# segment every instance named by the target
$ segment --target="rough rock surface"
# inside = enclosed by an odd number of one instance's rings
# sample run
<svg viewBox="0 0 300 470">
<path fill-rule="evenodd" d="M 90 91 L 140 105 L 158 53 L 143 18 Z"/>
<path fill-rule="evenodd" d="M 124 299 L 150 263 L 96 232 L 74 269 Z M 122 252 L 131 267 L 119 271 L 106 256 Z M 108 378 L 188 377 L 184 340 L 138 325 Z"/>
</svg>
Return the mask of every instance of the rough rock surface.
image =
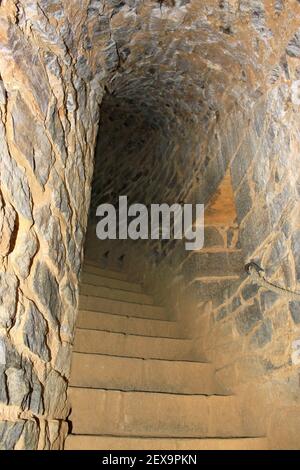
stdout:
<svg viewBox="0 0 300 470">
<path fill-rule="evenodd" d="M 278 259 L 273 278 L 282 277 L 295 289 L 299 280 L 299 257 L 297 240 L 291 238 L 299 229 L 299 106 L 292 101 L 292 84 L 299 79 L 299 2 L 214 0 L 167 1 L 55 0 L 3 0 L 0 4 L 0 284 L 0 440 L 2 449 L 60 448 L 66 435 L 68 407 L 66 393 L 70 363 L 70 351 L 76 318 L 78 281 L 90 201 L 94 153 L 99 122 L 104 139 L 100 140 L 93 186 L 92 215 L 98 202 L 129 189 L 132 200 L 209 201 L 230 166 L 240 228 L 240 240 L 246 260 L 257 255 L 266 262 L 275 239 L 284 232 L 288 249 L 284 273 Z M 222 369 L 226 357 L 234 358 L 232 350 L 221 359 L 218 338 L 222 338 L 222 324 L 239 325 L 238 331 L 233 329 L 234 345 L 253 336 L 251 347 L 270 352 L 253 360 L 258 370 L 271 371 L 284 366 L 290 374 L 287 343 L 279 352 L 275 338 L 300 334 L 292 330 L 299 319 L 293 304 L 288 310 L 290 325 L 270 328 L 268 321 L 260 325 L 260 310 L 255 313 L 259 330 L 254 330 L 253 316 L 247 313 L 258 300 L 235 301 L 241 281 L 233 286 L 226 285 L 216 301 L 228 314 L 211 328 L 206 340 L 215 346 L 211 357 Z M 170 244 L 154 245 L 151 252 L 151 266 L 159 264 L 174 273 L 174 266 L 183 262 L 181 251 Z M 236 223 L 219 231 L 234 252 L 238 248 Z M 247 363 L 246 355 L 236 359 L 235 370 L 239 371 L 239 359 Z M 122 156 L 116 168 L 115 158 L 121 151 Z M 104 94 L 101 120 L 99 109 Z"/>
</svg>

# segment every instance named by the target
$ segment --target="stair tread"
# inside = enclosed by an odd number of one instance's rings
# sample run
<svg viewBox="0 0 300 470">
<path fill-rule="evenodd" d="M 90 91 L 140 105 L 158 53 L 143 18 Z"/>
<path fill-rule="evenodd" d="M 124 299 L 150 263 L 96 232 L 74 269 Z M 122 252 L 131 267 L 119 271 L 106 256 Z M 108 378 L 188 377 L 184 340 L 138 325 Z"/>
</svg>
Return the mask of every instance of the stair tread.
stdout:
<svg viewBox="0 0 300 470">
<path fill-rule="evenodd" d="M 81 275 L 81 282 L 96 286 L 110 287 L 113 288 L 130 292 L 134 292 L 141 293 L 142 291 L 142 285 L 138 283 L 111 278 L 83 271 Z"/>
<path fill-rule="evenodd" d="M 196 394 L 222 394 L 221 388 L 217 383 L 214 376 L 214 369 L 211 364 L 202 362 L 170 361 L 151 359 L 131 358 L 127 358 L 115 356 L 95 355 L 80 353 L 74 353 L 71 374 L 70 385 L 74 387 L 100 388 L 104 389 L 150 391 L 164 393 Z"/>
<path fill-rule="evenodd" d="M 139 334 L 149 336 L 180 337 L 180 331 L 177 322 L 170 320 L 161 320 L 136 317 L 131 317 L 124 315 L 111 314 L 107 313 L 84 310 L 79 310 L 77 318 L 77 327 L 98 330 L 102 330 L 120 333 Z"/>
<path fill-rule="evenodd" d="M 244 419 L 239 402 L 234 396 L 225 396 L 185 395 L 150 392 L 103 390 L 99 389 L 71 388 L 69 392 L 72 408 L 71 418 L 73 425 L 73 433 L 78 434 L 112 434 L 137 436 L 139 435 L 160 437 L 231 437 L 235 435 L 239 437 L 249 437 L 257 435 L 257 430 L 254 426 L 250 426 Z"/>
<path fill-rule="evenodd" d="M 80 295 L 87 295 L 87 296 L 104 298 L 121 301 L 140 304 L 153 305 L 154 301 L 152 297 L 148 295 L 141 292 L 133 292 L 121 289 L 114 288 L 105 286 L 95 286 L 91 284 L 87 283 L 81 283 L 80 288 Z"/>
<path fill-rule="evenodd" d="M 162 320 L 166 318 L 166 313 L 163 307 L 155 305 L 149 305 L 137 303 L 128 302 L 105 298 L 86 295 L 81 294 L 79 298 L 79 307 L 82 311 L 82 309 L 92 311 L 97 311 L 105 313 L 120 314 L 133 317 L 147 318 L 154 319 L 154 318 Z"/>
<path fill-rule="evenodd" d="M 68 437 L 65 448 L 72 449 L 250 449 L 267 449 L 267 440 L 262 437 L 257 423 L 247 419 L 239 399 L 225 391 L 216 380 L 214 367 L 206 361 L 197 341 L 186 337 L 178 321 L 169 318 L 163 306 L 153 304 L 155 299 L 143 292 L 142 285 L 128 281 L 125 274 L 120 271 L 106 270 L 92 264 L 85 264 L 81 279 L 78 317 L 73 352 L 70 385 L 68 392 L 71 405 L 72 434 Z"/>
<path fill-rule="evenodd" d="M 116 270 L 107 269 L 101 268 L 96 265 L 86 264 L 86 262 L 83 266 L 83 272 L 85 272 L 95 274 L 109 278 L 117 279 L 122 280 L 127 280 L 127 276 L 124 272 Z"/>
<path fill-rule="evenodd" d="M 127 337 L 128 337 L 151 338 L 153 341 L 154 337 L 156 339 L 177 340 L 182 341 L 192 341 L 192 339 L 191 338 L 181 337 L 174 337 L 162 336 L 156 335 L 155 337 L 144 334 L 133 333 L 121 332 L 113 332 L 109 330 L 105 330 L 100 328 L 95 329 L 91 328 L 77 327 L 77 330 L 91 331 L 92 332 L 107 333 L 113 335 L 121 335 Z"/>
<path fill-rule="evenodd" d="M 115 356 L 137 357 L 157 359 L 171 359 L 176 360 L 205 361 L 203 355 L 196 348 L 195 342 L 191 339 L 147 336 L 111 332 L 107 332 L 102 330 L 84 329 L 78 328 L 75 335 L 74 348 L 74 352 L 82 352 L 96 354 L 105 354 Z"/>
<path fill-rule="evenodd" d="M 65 445 L 66 450 L 132 450 L 264 450 L 268 449 L 268 443 L 266 437 L 254 437 L 250 438 L 246 437 L 217 438 L 182 438 L 178 439 L 174 438 L 159 438 L 139 437 L 130 437 L 87 435 L 68 435 Z"/>
<path fill-rule="evenodd" d="M 183 399 L 188 401 L 190 398 L 204 400 L 209 400 L 213 401 L 216 400 L 223 399 L 227 401 L 234 401 L 238 402 L 236 395 L 230 395 L 210 394 L 210 395 L 198 393 L 187 394 L 183 393 L 163 393 L 155 391 L 124 390 L 113 390 L 101 388 L 96 388 L 76 386 L 70 385 L 69 390 L 71 394 L 75 391 L 90 392 L 98 394 L 112 394 L 116 397 L 121 395 L 125 396 L 125 395 L 129 396 L 134 395 L 136 399 L 141 398 L 146 398 L 150 397 L 154 404 L 157 397 L 164 396 L 166 400 L 170 398 L 177 400 Z"/>
<path fill-rule="evenodd" d="M 168 325 L 173 324 L 174 326 L 176 325 L 176 321 L 171 319 L 160 319 L 156 318 L 138 317 L 126 314 L 122 314 L 118 313 L 118 314 L 108 312 L 104 312 L 95 310 L 88 310 L 83 308 L 79 308 L 79 313 L 90 314 L 94 314 L 99 316 L 100 318 L 100 315 L 108 317 L 111 319 L 118 319 L 116 318 L 123 319 L 137 321 L 139 320 L 144 323 L 144 321 L 154 322 L 158 324 L 160 323 L 163 324 Z"/>
</svg>

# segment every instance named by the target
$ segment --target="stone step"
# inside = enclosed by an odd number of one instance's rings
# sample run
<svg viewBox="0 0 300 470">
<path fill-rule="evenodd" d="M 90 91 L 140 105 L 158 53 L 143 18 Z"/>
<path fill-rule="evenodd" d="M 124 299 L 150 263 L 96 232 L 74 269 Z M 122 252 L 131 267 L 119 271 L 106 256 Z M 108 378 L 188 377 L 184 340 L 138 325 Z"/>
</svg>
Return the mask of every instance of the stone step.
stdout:
<svg viewBox="0 0 300 470">
<path fill-rule="evenodd" d="M 66 440 L 65 445 L 65 450 L 155 450 L 268 450 L 268 442 L 266 438 L 232 438 L 188 439 L 148 438 L 136 437 L 132 438 L 128 437 L 78 435 L 69 435 Z"/>
<path fill-rule="evenodd" d="M 182 395 L 146 392 L 129 392 L 69 387 L 69 394 L 72 410 L 70 418 L 73 434 L 129 436 L 158 437 L 217 437 L 221 438 L 234 436 L 239 437 L 254 437 L 258 435 L 258 431 L 253 424 L 249 425 L 235 396 L 218 396 Z"/>
<path fill-rule="evenodd" d="M 97 286 L 109 287 L 110 288 L 123 290 L 127 291 L 138 292 L 138 293 L 142 292 L 142 286 L 139 284 L 127 281 L 120 280 L 104 276 L 106 275 L 100 276 L 99 275 L 86 272 L 82 272 L 81 277 L 81 282 Z"/>
<path fill-rule="evenodd" d="M 221 388 L 217 383 L 215 379 L 214 369 L 211 364 L 203 363 L 180 361 L 172 361 L 116 357 L 102 355 L 92 354 L 73 353 L 70 385 L 78 387 L 97 388 L 118 390 L 137 391 L 148 391 L 166 393 L 195 394 L 222 394 Z"/>
<path fill-rule="evenodd" d="M 83 272 L 94 274 L 108 278 L 120 280 L 125 281 L 127 280 L 127 276 L 124 272 L 106 269 L 103 269 L 97 266 L 90 264 L 84 264 L 83 267 Z"/>
<path fill-rule="evenodd" d="M 95 311 L 80 310 L 77 319 L 77 326 L 80 328 L 84 328 L 122 333 L 150 336 L 171 337 L 175 338 L 180 337 L 179 325 L 174 321 L 155 320 L 139 318 L 135 318 L 121 315 L 93 312 Z"/>
<path fill-rule="evenodd" d="M 114 333 L 98 330 L 81 329 L 77 327 L 73 351 L 94 354 L 103 354 L 115 356 L 144 358 L 172 360 L 182 360 L 199 361 L 203 360 L 203 355 L 196 351 L 196 345 L 194 341 L 189 339 L 179 339 L 131 335 L 120 333 Z"/>
<path fill-rule="evenodd" d="M 132 292 L 108 287 L 100 286 L 95 286 L 90 284 L 82 283 L 80 286 L 80 294 L 83 295 L 107 298 L 120 301 L 136 303 L 149 305 L 153 305 L 154 301 L 152 297 L 148 295 L 141 293 Z"/>
<path fill-rule="evenodd" d="M 79 308 L 84 310 L 97 311 L 103 313 L 109 313 L 113 314 L 124 315 L 143 318 L 158 319 L 162 320 L 166 319 L 167 315 L 164 308 L 159 306 L 139 304 L 130 302 L 121 301 L 99 297 L 83 295 L 80 295 L 79 300 Z"/>
</svg>

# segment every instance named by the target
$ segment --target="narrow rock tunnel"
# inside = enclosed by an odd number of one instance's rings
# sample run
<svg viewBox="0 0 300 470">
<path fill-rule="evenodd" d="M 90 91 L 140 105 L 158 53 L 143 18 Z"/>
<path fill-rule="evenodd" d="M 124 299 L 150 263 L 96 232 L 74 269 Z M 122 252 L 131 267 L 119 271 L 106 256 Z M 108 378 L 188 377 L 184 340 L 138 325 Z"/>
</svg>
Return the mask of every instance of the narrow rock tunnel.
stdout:
<svg viewBox="0 0 300 470">
<path fill-rule="evenodd" d="M 1 369 L 0 449 L 30 449 L 239 448 L 299 449 L 300 411 L 299 395 L 300 333 L 300 301 L 286 291 L 300 292 L 299 154 L 300 6 L 296 0 L 281 1 L 207 0 L 142 1 L 132 0 L 15 2 L 1 1 L 0 88 L 1 173 L 0 212 L 0 347 Z M 127 195 L 129 204 L 205 204 L 204 247 L 187 252 L 183 240 L 99 240 L 96 235 L 97 207 L 103 203 L 117 204 L 120 195 Z M 266 279 L 283 288 L 282 292 L 263 287 L 244 271 L 245 264 L 253 261 L 263 268 Z"/>
</svg>

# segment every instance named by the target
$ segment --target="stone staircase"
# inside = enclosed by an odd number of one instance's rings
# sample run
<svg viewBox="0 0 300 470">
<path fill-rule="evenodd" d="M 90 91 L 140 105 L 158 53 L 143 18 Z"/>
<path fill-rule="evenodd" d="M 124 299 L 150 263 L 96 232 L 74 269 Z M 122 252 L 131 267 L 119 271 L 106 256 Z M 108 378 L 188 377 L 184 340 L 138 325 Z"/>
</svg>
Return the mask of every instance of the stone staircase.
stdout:
<svg viewBox="0 0 300 470">
<path fill-rule="evenodd" d="M 141 285 L 128 281 L 122 272 L 102 269 L 87 263 L 82 274 L 80 294 L 80 308 L 74 345 L 69 396 L 72 409 L 70 419 L 72 430 L 65 443 L 65 449 L 91 450 L 186 449 L 267 449 L 267 439 L 258 436 L 259 432 L 255 425 L 248 423 L 238 399 L 225 393 L 216 381 L 213 366 L 207 362 L 192 339 L 182 337 L 177 322 L 169 319 L 163 308 L 155 305 L 153 298 L 143 292 Z"/>
</svg>

